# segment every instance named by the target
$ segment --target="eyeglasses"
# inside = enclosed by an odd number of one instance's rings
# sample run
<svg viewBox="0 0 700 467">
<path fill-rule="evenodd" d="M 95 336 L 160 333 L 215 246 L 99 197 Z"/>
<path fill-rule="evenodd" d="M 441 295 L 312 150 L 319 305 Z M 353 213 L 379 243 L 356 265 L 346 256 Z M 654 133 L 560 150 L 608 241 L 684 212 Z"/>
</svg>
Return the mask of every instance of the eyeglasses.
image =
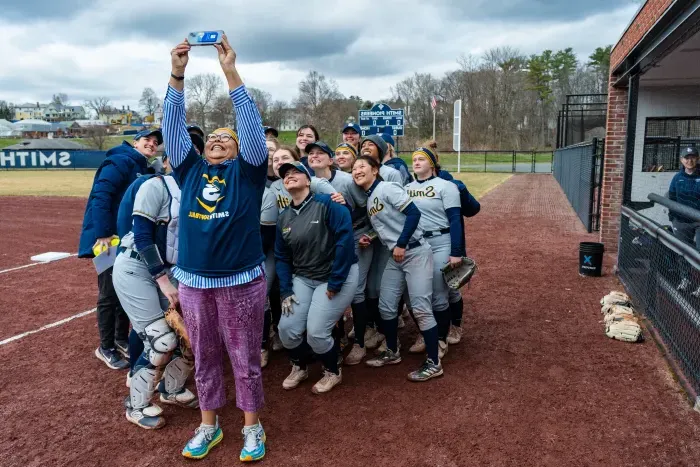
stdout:
<svg viewBox="0 0 700 467">
<path fill-rule="evenodd" d="M 225 143 L 230 141 L 234 138 L 232 136 L 226 133 L 221 133 L 223 134 L 209 134 L 207 137 L 207 141 L 212 142 L 217 140 L 223 143 Z"/>
</svg>

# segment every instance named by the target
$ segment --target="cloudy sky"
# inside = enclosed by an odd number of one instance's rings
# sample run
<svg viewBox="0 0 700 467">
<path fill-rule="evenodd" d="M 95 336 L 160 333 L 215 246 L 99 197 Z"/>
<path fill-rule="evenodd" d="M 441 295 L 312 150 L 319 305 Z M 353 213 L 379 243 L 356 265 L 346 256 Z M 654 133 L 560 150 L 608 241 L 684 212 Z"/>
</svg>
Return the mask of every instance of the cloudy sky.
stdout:
<svg viewBox="0 0 700 467">
<path fill-rule="evenodd" d="M 50 100 L 52 93 L 66 92 L 71 102 L 80 103 L 94 96 L 108 96 L 115 104 L 136 106 L 143 88 L 149 86 L 162 96 L 169 74 L 169 50 L 191 30 L 224 29 L 237 52 L 239 68 L 246 83 L 270 92 L 275 99 L 294 99 L 298 83 L 311 68 L 337 80 L 341 93 L 374 100 L 390 96 L 390 86 L 416 71 L 439 74 L 458 68 L 457 59 L 462 53 L 479 55 L 491 47 L 512 46 L 527 54 L 572 46 L 583 61 L 595 47 L 615 43 L 639 6 L 639 0 L 415 0 L 350 0 L 343 2 L 328 0 L 269 1 L 239 0 L 120 0 L 18 0 L 5 3 L 0 12 L 0 29 L 3 33 L 0 49 L 0 99 L 18 103 Z M 219 71 L 215 50 L 205 46 L 192 52 L 187 74 Z"/>
</svg>

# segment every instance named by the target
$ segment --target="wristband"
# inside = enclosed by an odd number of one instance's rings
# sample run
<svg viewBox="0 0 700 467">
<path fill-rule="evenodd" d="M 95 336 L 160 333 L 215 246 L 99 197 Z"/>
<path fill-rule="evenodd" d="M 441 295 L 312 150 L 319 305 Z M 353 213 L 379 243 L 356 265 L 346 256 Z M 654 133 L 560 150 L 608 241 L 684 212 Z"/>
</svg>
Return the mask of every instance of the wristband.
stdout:
<svg viewBox="0 0 700 467">
<path fill-rule="evenodd" d="M 183 76 L 176 76 L 175 74 L 171 73 L 171 77 L 179 81 L 183 81 L 185 77 Z"/>
<path fill-rule="evenodd" d="M 163 270 L 156 274 L 157 275 L 152 276 L 153 280 L 156 281 L 161 277 L 167 275 L 167 271 L 168 270 L 164 269 Z"/>
</svg>

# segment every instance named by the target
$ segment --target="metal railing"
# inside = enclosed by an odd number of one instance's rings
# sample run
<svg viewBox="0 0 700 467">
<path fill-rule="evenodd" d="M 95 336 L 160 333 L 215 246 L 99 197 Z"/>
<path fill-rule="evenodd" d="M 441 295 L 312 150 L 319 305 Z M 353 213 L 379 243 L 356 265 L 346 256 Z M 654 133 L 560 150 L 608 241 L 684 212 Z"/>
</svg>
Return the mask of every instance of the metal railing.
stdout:
<svg viewBox="0 0 700 467">
<path fill-rule="evenodd" d="M 604 139 L 594 139 L 591 141 L 558 149 L 554 152 L 553 169 L 553 174 L 579 218 L 589 232 L 599 230 L 601 204 L 600 206 L 601 197 L 604 151 Z"/>
<path fill-rule="evenodd" d="M 700 376 L 700 253 L 695 246 L 684 242 L 674 235 L 670 226 L 663 226 L 623 205 L 621 223 L 621 234 L 618 256 L 618 275 L 631 297 L 638 311 L 642 313 L 653 327 L 652 332 L 655 338 L 667 352 L 670 362 L 691 400 L 699 406 Z M 679 204 L 659 196 L 650 195 L 649 199 L 675 211 Z M 700 212 L 683 206 L 677 212 L 700 221 Z"/>
<path fill-rule="evenodd" d="M 439 152 L 440 164 L 448 172 L 492 172 L 515 173 L 552 173 L 553 151 L 547 151 L 491 150 L 464 150 L 459 153 L 452 151 L 443 151 Z M 412 151 L 399 151 L 398 154 L 410 167 Z"/>
</svg>

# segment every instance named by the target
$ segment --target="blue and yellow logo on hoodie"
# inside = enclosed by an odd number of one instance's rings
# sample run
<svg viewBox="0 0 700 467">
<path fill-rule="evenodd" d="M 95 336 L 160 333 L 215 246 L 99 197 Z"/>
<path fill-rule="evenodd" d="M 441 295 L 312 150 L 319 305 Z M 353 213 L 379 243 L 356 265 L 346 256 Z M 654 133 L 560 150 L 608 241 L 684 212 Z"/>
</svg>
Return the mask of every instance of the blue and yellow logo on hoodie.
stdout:
<svg viewBox="0 0 700 467">
<path fill-rule="evenodd" d="M 192 212 L 189 213 L 189 217 L 194 217 L 203 220 L 209 220 L 219 218 L 228 217 L 228 211 L 219 213 L 215 212 L 219 204 L 225 197 L 222 193 L 223 189 L 226 185 L 226 180 L 217 176 L 211 177 L 205 173 L 201 176 L 206 180 L 201 192 L 201 197 L 196 197 L 198 204 L 208 214 L 203 214 Z"/>
</svg>

